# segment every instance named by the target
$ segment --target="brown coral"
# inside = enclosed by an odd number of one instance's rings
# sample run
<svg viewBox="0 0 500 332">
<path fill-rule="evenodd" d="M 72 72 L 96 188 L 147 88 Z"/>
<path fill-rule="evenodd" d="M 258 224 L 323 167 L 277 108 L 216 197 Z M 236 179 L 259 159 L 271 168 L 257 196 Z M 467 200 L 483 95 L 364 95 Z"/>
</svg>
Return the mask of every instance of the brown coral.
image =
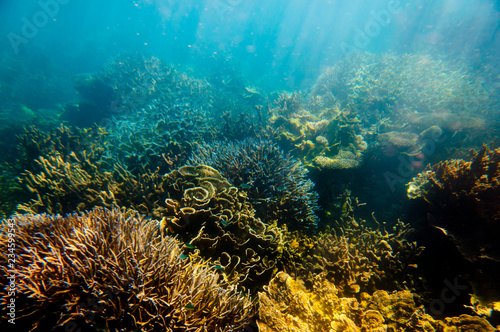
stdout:
<svg viewBox="0 0 500 332">
<path fill-rule="evenodd" d="M 431 170 L 421 173 L 408 184 L 408 197 L 416 200 L 416 204 L 420 204 L 429 210 L 421 209 L 432 226 L 440 230 L 443 236 L 452 241 L 462 257 L 468 261 L 467 265 L 472 264 L 472 271 L 467 272 L 473 277 L 469 280 L 474 284 L 476 295 L 494 301 L 500 299 L 500 294 L 497 290 L 496 281 L 500 268 L 500 245 L 498 240 L 500 233 L 500 149 L 492 150 L 483 145 L 479 152 L 474 152 L 472 161 L 456 160 L 447 160 L 432 166 Z"/>
<path fill-rule="evenodd" d="M 416 278 L 411 277 L 415 270 L 417 258 L 423 249 L 415 243 L 408 240 L 408 235 L 412 232 L 412 228 L 399 221 L 394 228 L 394 232 L 385 231 L 385 225 L 380 225 L 376 228 L 369 227 L 364 219 L 357 219 L 350 214 L 339 219 L 337 228 L 333 229 L 329 228 L 317 238 L 314 250 L 305 253 L 301 264 L 297 264 L 297 268 L 294 273 L 299 276 L 309 285 L 315 274 L 324 273 L 327 279 L 335 284 L 345 296 L 364 292 L 372 292 L 378 289 L 399 290 L 421 286 Z"/>
<path fill-rule="evenodd" d="M 171 237 L 157 237 L 157 221 L 148 220 L 134 212 L 122 212 L 115 210 L 96 209 L 80 215 L 73 214 L 66 217 L 45 215 L 15 215 L 10 221 L 15 233 L 16 255 L 21 258 L 16 262 L 16 295 L 19 306 L 19 324 L 34 324 L 30 327 L 41 331 L 59 326 L 71 329 L 89 327 L 112 330 L 137 329 L 144 331 L 176 331 L 180 329 L 230 331 L 242 324 L 250 313 L 252 302 L 246 297 L 242 296 L 233 284 L 223 281 L 213 266 L 195 255 L 185 256 L 178 241 Z M 1 276 L 3 285 L 8 275 L 7 254 L 8 237 L 6 224 L 1 231 Z M 9 300 L 6 290 L 2 290 L 2 306 Z"/>
<path fill-rule="evenodd" d="M 259 292 L 259 319 L 258 324 L 260 331 L 265 332 L 297 331 L 312 332 L 336 331 L 367 332 L 403 331 L 407 332 L 428 331 L 475 331 L 488 332 L 496 330 L 484 319 L 476 316 L 462 315 L 458 317 L 451 317 L 443 321 L 435 320 L 425 313 L 423 306 L 417 307 L 412 293 L 405 291 L 390 293 L 383 291 L 378 291 L 370 295 L 366 293 L 360 294 L 359 298 L 350 298 L 340 297 L 335 286 L 325 279 L 323 275 L 317 275 L 312 290 L 306 288 L 300 280 L 296 280 L 283 272 L 279 272 L 266 288 L 264 292 Z"/>
</svg>

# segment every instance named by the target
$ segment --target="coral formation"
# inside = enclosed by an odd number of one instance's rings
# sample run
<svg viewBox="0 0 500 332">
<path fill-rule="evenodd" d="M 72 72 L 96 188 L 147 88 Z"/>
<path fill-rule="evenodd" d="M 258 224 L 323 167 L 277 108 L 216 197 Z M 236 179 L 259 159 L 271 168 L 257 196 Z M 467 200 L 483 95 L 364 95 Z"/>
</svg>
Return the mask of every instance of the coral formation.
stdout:
<svg viewBox="0 0 500 332">
<path fill-rule="evenodd" d="M 197 103 L 200 105 L 206 105 L 208 101 L 203 99 L 210 95 L 210 87 L 206 81 L 194 79 L 183 73 L 177 71 L 171 67 L 166 65 L 156 57 L 145 57 L 137 55 L 121 55 L 108 62 L 100 72 L 95 75 L 95 79 L 103 82 L 112 88 L 115 93 L 115 98 L 112 105 L 114 113 L 121 114 L 134 113 L 149 104 L 155 99 L 160 97 L 170 105 L 187 101 L 190 104 Z"/>
<path fill-rule="evenodd" d="M 312 289 L 307 289 L 302 283 L 283 272 L 279 272 L 266 288 L 264 292 L 259 292 L 259 331 L 265 332 L 296 331 L 314 332 L 335 331 L 368 332 L 403 331 L 409 332 L 426 331 L 472 331 L 491 332 L 496 330 L 485 319 L 475 316 L 464 315 L 448 318 L 443 321 L 435 320 L 425 312 L 423 306 L 417 306 L 413 294 L 406 290 L 392 293 L 381 290 L 377 291 L 372 294 L 362 293 L 357 298 L 351 297 L 341 297 L 336 287 L 321 275 L 315 277 Z"/>
<path fill-rule="evenodd" d="M 341 218 L 334 229 L 328 229 L 320 234 L 315 241 L 314 250 L 304 253 L 302 263 L 296 265 L 296 269 L 293 274 L 302 278 L 307 285 L 312 285 L 315 275 L 322 274 L 330 281 L 336 284 L 340 292 L 346 295 L 356 294 L 362 292 L 372 292 L 378 289 L 397 290 L 421 288 L 418 278 L 414 277 L 417 266 L 417 258 L 423 249 L 414 242 L 409 241 L 409 235 L 412 231 L 411 227 L 399 221 L 393 228 L 394 232 L 385 231 L 385 224 L 381 225 L 374 219 L 377 224 L 377 228 L 370 228 L 365 220 L 358 218 L 349 213 Z"/>
<path fill-rule="evenodd" d="M 356 154 L 349 151 L 340 150 L 337 155 L 331 158 L 323 156 L 318 156 L 313 159 L 313 163 L 321 169 L 350 169 L 359 167 L 362 159 L 362 154 L 358 152 Z"/>
<path fill-rule="evenodd" d="M 500 150 L 491 151 L 485 146 L 478 152 L 474 152 L 472 162 L 467 162 L 463 160 L 447 160 L 434 165 L 431 170 L 421 173 L 408 184 L 408 197 L 414 199 L 423 199 L 428 203 L 432 218 L 431 223 L 435 226 L 443 228 L 446 233 L 457 240 L 457 245 L 461 247 L 461 252 L 467 259 L 474 260 L 481 257 L 496 260 L 500 260 L 500 250 L 497 239 L 500 234 L 500 228 L 497 224 L 500 220 Z"/>
<path fill-rule="evenodd" d="M 288 256 L 286 250 L 286 230 L 280 228 L 275 224 L 266 224 L 256 217 L 253 207 L 248 201 L 246 192 L 234 187 L 213 168 L 203 165 L 196 166 L 185 166 L 166 175 L 165 186 L 168 195 L 164 205 L 154 212 L 155 217 L 161 218 L 161 230 L 168 234 L 176 234 L 192 248 L 198 250 L 203 257 L 210 258 L 220 267 L 225 277 L 249 288 L 256 289 L 268 282 L 278 269 L 284 268 L 285 263 Z"/>
<path fill-rule="evenodd" d="M 80 159 L 88 159 L 92 163 L 98 162 L 105 153 L 105 148 L 108 132 L 104 129 L 97 126 L 87 129 L 73 128 L 62 125 L 49 131 L 43 131 L 34 126 L 26 128 L 23 134 L 18 136 L 17 152 L 14 158 L 13 168 L 19 171 L 32 171 L 30 172 L 40 171 L 39 165 L 37 161 L 41 157 L 45 158 L 54 157 L 59 154 L 65 163 L 71 154 Z"/>
<path fill-rule="evenodd" d="M 418 135 L 410 132 L 391 131 L 377 135 L 377 139 L 384 154 L 389 156 L 397 154 L 404 154 L 410 156 L 414 156 L 419 154 L 428 141 L 429 139 L 436 140 L 442 135 L 442 129 L 438 126 L 431 126 Z"/>
<path fill-rule="evenodd" d="M 22 195 L 22 189 L 18 183 L 15 179 L 11 170 L 5 169 L 0 164 L 0 220 L 8 217 L 14 212 L 16 207 L 18 203 L 24 199 Z"/>
<path fill-rule="evenodd" d="M 206 139 L 212 136 L 212 126 L 216 125 L 215 114 L 212 110 L 213 89 L 206 81 L 195 79 L 170 67 L 163 64 L 159 59 L 131 56 L 111 61 L 97 77 L 112 86 L 118 97 L 113 104 L 115 116 L 109 122 L 108 149 L 112 155 L 113 160 L 119 161 L 134 175 L 142 174 L 146 171 L 154 172 L 159 166 L 164 173 L 170 171 L 183 165 L 191 149 L 191 145 L 198 140 Z"/>
<path fill-rule="evenodd" d="M 195 330 L 232 331 L 245 323 L 253 308 L 251 299 L 241 294 L 234 284 L 224 281 L 215 267 L 193 254 L 186 256 L 179 241 L 169 236 L 158 236 L 158 221 L 147 219 L 132 211 L 95 209 L 83 214 L 71 214 L 66 217 L 45 215 L 14 215 L 9 224 L 2 224 L 0 265 L 2 284 L 7 284 L 7 278 L 10 274 L 8 266 L 8 242 L 7 228 L 12 228 L 16 235 L 15 255 L 21 258 L 16 261 L 16 296 L 19 310 L 17 324 L 38 331 L 59 328 L 71 329 L 120 330 L 163 331 Z M 2 305 L 7 306 L 6 289 L 2 289 Z"/>
<path fill-rule="evenodd" d="M 484 144 L 479 152 L 473 152 L 472 161 L 468 162 L 463 160 L 447 160 L 436 164 L 429 170 L 421 173 L 408 184 L 408 197 L 424 203 L 428 209 L 427 213 L 430 225 L 439 229 L 445 237 L 452 240 L 461 255 L 475 266 L 474 271 L 476 282 L 476 296 L 498 301 L 500 294 L 494 292 L 492 287 L 496 282 L 496 277 L 500 268 L 500 248 L 498 240 L 500 236 L 500 150 L 490 150 Z"/>
<path fill-rule="evenodd" d="M 269 109 L 270 117 L 268 121 L 268 130 L 271 130 L 271 135 L 283 148 L 302 160 L 303 164 L 309 167 L 323 169 L 323 167 L 332 169 L 343 168 L 355 168 L 359 166 L 364 152 L 368 147 L 364 139 L 357 117 L 347 109 L 341 109 L 338 103 L 328 106 L 313 103 L 305 104 L 299 94 L 290 95 L 282 92 L 274 103 L 274 108 Z M 347 162 L 343 155 L 347 153 L 351 156 Z"/>
<path fill-rule="evenodd" d="M 341 126 L 350 125 L 354 134 L 361 135 L 371 148 L 378 142 L 381 149 L 369 152 L 382 152 L 367 155 L 375 160 L 382 159 L 381 164 L 389 164 L 393 162 L 386 157 L 406 155 L 418 155 L 429 140 L 430 131 L 423 135 L 429 127 L 438 127 L 447 141 L 446 148 L 442 146 L 437 150 L 433 142 L 425 155 L 426 162 L 433 162 L 463 155 L 458 150 L 463 148 L 464 142 L 477 147 L 486 138 L 493 141 L 498 131 L 492 125 L 496 120 L 493 114 L 498 101 L 493 90 L 485 84 L 473 69 L 459 59 L 438 59 L 426 54 L 380 54 L 356 53 L 350 55 L 325 71 L 317 80 L 308 98 L 306 109 L 318 115 L 319 110 L 336 109 L 345 117 L 339 117 Z M 347 141 L 345 137 L 331 138 L 326 136 L 330 142 L 339 143 L 342 149 L 357 154 L 356 148 L 347 149 L 348 143 L 352 144 L 354 140 Z M 324 156 L 332 159 L 338 149 L 332 152 L 315 152 L 315 156 Z M 439 135 L 433 134 L 434 141 Z M 484 128 L 492 129 L 485 133 Z M 391 172 L 398 174 L 397 169 Z"/>
<path fill-rule="evenodd" d="M 90 158 L 84 153 L 80 160 L 73 152 L 64 161 L 62 156 L 58 154 L 45 158 L 41 156 L 36 162 L 41 170 L 37 173 L 26 171 L 20 178 L 21 185 L 32 194 L 32 199 L 17 206 L 18 211 L 33 213 L 47 212 L 52 213 L 70 213 L 76 211 L 83 211 L 91 209 L 95 206 L 101 206 L 109 208 L 118 207 L 132 208 L 144 214 L 153 215 L 155 210 L 159 208 L 165 195 L 164 178 L 158 171 L 150 172 L 135 176 L 118 163 L 114 165 L 113 169 L 106 171 L 101 162 L 92 163 Z"/>
<path fill-rule="evenodd" d="M 312 89 L 312 97 L 319 98 L 325 105 L 330 106 L 340 100 L 344 106 L 349 105 L 359 116 L 363 123 L 375 123 L 384 116 L 394 119 L 401 114 L 401 108 L 405 108 L 410 113 L 416 112 L 429 114 L 438 110 L 448 109 L 458 113 L 464 112 L 469 113 L 489 107 L 493 102 L 487 98 L 491 92 L 474 75 L 467 71 L 463 64 L 456 61 L 437 59 L 425 54 L 404 54 L 400 55 L 384 54 L 354 53 L 327 70 L 321 75 Z"/>
<path fill-rule="evenodd" d="M 208 165 L 216 169 L 235 186 L 246 192 L 249 200 L 256 209 L 256 215 L 268 225 L 276 222 L 280 225 L 287 224 L 289 229 L 299 229 L 311 232 L 317 228 L 317 195 L 313 190 L 313 183 L 306 178 L 307 171 L 299 161 L 295 160 L 288 154 L 284 154 L 278 146 L 269 141 L 252 139 L 247 139 L 239 142 L 224 141 L 201 144 L 194 150 L 190 159 L 190 164 L 195 165 L 201 164 Z"/>
<path fill-rule="evenodd" d="M 150 172 L 151 165 L 147 162 L 141 172 L 137 171 L 132 163 L 123 164 L 117 160 L 118 156 L 112 152 L 116 147 L 107 140 L 109 133 L 102 128 L 79 129 L 62 126 L 49 133 L 44 133 L 34 128 L 29 128 L 24 135 L 20 137 L 16 167 L 22 169 L 19 180 L 27 196 L 24 202 L 17 206 L 20 211 L 35 213 L 45 212 L 54 213 L 67 213 L 90 209 L 94 206 L 114 207 L 119 206 L 126 206 L 151 215 L 165 194 L 162 185 L 163 178 L 159 168 Z M 159 158 L 163 164 L 168 165 L 168 156 L 147 156 L 151 163 L 160 163 L 153 158 Z M 176 151 L 177 145 L 166 145 L 163 151 Z M 125 165 L 134 170 L 135 174 L 128 170 Z M 142 146 L 138 142 L 137 147 Z"/>
</svg>

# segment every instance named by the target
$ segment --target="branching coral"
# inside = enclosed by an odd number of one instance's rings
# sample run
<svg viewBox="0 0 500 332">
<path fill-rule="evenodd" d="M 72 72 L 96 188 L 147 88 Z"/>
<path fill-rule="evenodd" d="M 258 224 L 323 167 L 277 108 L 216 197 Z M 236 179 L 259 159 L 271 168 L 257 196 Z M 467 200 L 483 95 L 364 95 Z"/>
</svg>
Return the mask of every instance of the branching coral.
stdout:
<svg viewBox="0 0 500 332">
<path fill-rule="evenodd" d="M 186 73 L 181 73 L 163 63 L 157 57 L 145 57 L 137 55 L 121 55 L 106 64 L 102 70 L 96 75 L 96 79 L 104 82 L 114 90 L 117 97 L 114 103 L 115 113 L 124 114 L 137 111 L 149 104 L 153 100 L 160 97 L 170 104 L 183 100 L 192 103 L 196 100 L 200 105 L 204 105 L 210 100 L 203 100 L 210 97 L 210 87 L 207 82 L 189 77 Z"/>
<path fill-rule="evenodd" d="M 73 152 L 65 162 L 59 154 L 47 158 L 41 157 L 36 161 L 41 169 L 38 173 L 28 172 L 24 173 L 20 179 L 21 185 L 32 194 L 33 198 L 29 201 L 18 205 L 18 210 L 31 213 L 47 212 L 52 213 L 68 213 L 87 210 L 97 206 L 101 206 L 109 208 L 116 207 L 124 207 L 133 208 L 142 213 L 152 215 L 154 210 L 159 207 L 165 192 L 163 184 L 164 178 L 157 171 L 152 173 L 148 172 L 135 176 L 129 172 L 120 164 L 115 164 L 111 171 L 100 170 L 100 163 L 92 163 L 85 153 L 79 160 Z"/>
<path fill-rule="evenodd" d="M 452 216 L 467 214 L 467 218 L 474 217 L 476 225 L 479 219 L 495 223 L 500 221 L 500 149 L 491 151 L 484 144 L 479 152 L 474 152 L 470 163 L 463 160 L 450 160 L 441 162 L 433 166 L 431 170 L 419 174 L 408 186 L 408 196 L 413 199 L 422 198 L 432 207 L 432 211 L 438 214 Z M 453 229 L 458 225 L 451 223 L 449 225 L 441 224 L 440 226 Z"/>
<path fill-rule="evenodd" d="M 258 217 L 268 224 L 276 222 L 280 225 L 287 224 L 290 229 L 300 229 L 312 231 L 316 230 L 317 218 L 315 214 L 317 210 L 317 195 L 313 190 L 313 183 L 306 178 L 307 171 L 300 162 L 295 160 L 288 154 L 283 153 L 278 146 L 268 141 L 263 141 L 249 139 L 239 142 L 216 142 L 209 144 L 200 144 L 193 153 L 189 162 L 194 165 L 201 164 L 208 165 L 220 171 L 223 176 L 236 186 L 240 187 L 242 191 L 247 192 L 249 200 L 253 203 Z"/>
<path fill-rule="evenodd" d="M 110 134 L 102 128 L 96 127 L 89 129 L 73 129 L 62 126 L 49 133 L 41 132 L 35 128 L 29 128 L 20 139 L 17 162 L 12 168 L 24 167 L 19 179 L 27 195 L 24 202 L 17 207 L 22 211 L 33 213 L 45 212 L 54 213 L 66 213 L 90 209 L 94 206 L 103 206 L 107 207 L 124 206 L 136 209 L 142 213 L 151 214 L 165 194 L 162 185 L 163 178 L 159 169 L 149 170 L 159 163 L 172 166 L 177 159 L 170 161 L 169 152 L 181 154 L 179 146 L 172 144 L 150 152 L 148 143 L 142 146 L 147 153 L 166 151 L 163 155 L 145 156 L 142 161 L 144 165 L 139 172 L 128 158 L 128 164 L 120 163 L 115 152 L 117 148 L 108 139 Z M 133 149 L 141 150 L 141 143 L 136 139 Z M 134 170 L 135 174 L 128 169 Z M 126 145 L 127 141 L 121 143 Z M 119 146 L 125 150 L 124 146 Z"/>
<path fill-rule="evenodd" d="M 353 54 L 332 67 L 328 68 L 318 80 L 312 90 L 312 97 L 321 97 L 326 105 L 330 105 L 339 100 L 345 105 L 350 105 L 359 115 L 361 120 L 368 123 L 374 122 L 382 116 L 391 117 L 398 116 L 397 108 L 408 108 L 412 111 L 431 112 L 446 109 L 453 109 L 455 113 L 465 112 L 470 113 L 483 110 L 492 104 L 488 97 L 491 92 L 470 72 L 464 69 L 464 64 L 447 60 L 435 59 L 428 55 L 422 54 L 411 54 L 395 55 L 387 54 L 377 55 L 367 54 Z"/>
<path fill-rule="evenodd" d="M 114 119 L 111 124 L 107 147 L 110 152 L 109 159 L 117 161 L 127 166 L 127 169 L 135 175 L 141 174 L 146 171 L 154 171 L 159 167 L 165 172 L 170 171 L 184 164 L 191 150 L 191 146 L 198 140 L 210 138 L 212 120 L 206 105 L 196 105 L 180 100 L 173 102 L 168 101 L 161 96 L 134 113 Z"/>
<path fill-rule="evenodd" d="M 12 167 L 19 171 L 29 171 L 33 172 L 41 170 L 37 161 L 41 157 L 45 158 L 54 157 L 59 154 L 63 161 L 67 161 L 70 156 L 75 156 L 79 159 L 87 159 L 92 163 L 99 161 L 105 153 L 105 144 L 108 134 L 106 130 L 97 126 L 86 129 L 72 128 L 62 125 L 60 127 L 47 131 L 42 131 L 33 126 L 26 129 L 24 133 L 18 136 L 17 154 Z"/>
<path fill-rule="evenodd" d="M 387 232 L 384 225 L 373 228 L 366 225 L 366 220 L 356 219 L 351 215 L 346 215 L 338 222 L 338 226 L 334 229 L 328 229 L 317 238 L 315 248 L 304 255 L 302 264 L 298 264 L 294 274 L 300 276 L 309 286 L 316 274 L 323 273 L 327 279 L 335 283 L 341 292 L 346 295 L 356 294 L 362 292 L 372 292 L 378 289 L 394 290 L 411 289 L 419 285 L 418 279 L 412 277 L 416 267 L 417 257 L 422 250 L 415 242 L 409 242 L 408 235 L 412 230 L 409 226 L 399 221 L 394 228 L 394 232 Z"/>
<path fill-rule="evenodd" d="M 496 330 L 483 318 L 465 315 L 449 318 L 444 321 L 435 320 L 425 313 L 424 307 L 417 307 L 412 293 L 408 291 L 402 291 L 390 293 L 380 290 L 375 292 L 371 295 L 367 293 L 360 294 L 359 299 L 339 296 L 337 288 L 320 274 L 315 277 L 312 290 L 307 289 L 299 280 L 295 280 L 284 272 L 279 272 L 266 288 L 265 292 L 259 292 L 260 318 L 258 322 L 259 330 L 263 332 L 297 331 L 312 332 L 336 331 L 369 332 L 404 331 L 408 332 L 427 331 L 469 331 L 492 332 Z"/>
<path fill-rule="evenodd" d="M 174 331 L 189 329 L 195 331 L 233 331 L 247 320 L 253 306 L 249 298 L 241 295 L 236 286 L 223 280 L 213 266 L 195 255 L 185 256 L 181 248 L 182 244 L 172 237 L 157 235 L 158 221 L 145 219 L 136 213 L 113 210 L 96 209 L 80 215 L 73 214 L 66 217 L 43 215 L 16 215 L 10 220 L 11 226 L 7 224 L 2 225 L 0 246 L 2 250 L 0 255 L 2 284 L 6 284 L 6 277 L 11 274 L 8 269 L 8 228 L 12 228 L 15 233 L 15 255 L 21 258 L 16 261 L 16 297 L 19 304 L 18 323 L 42 331 L 59 327 L 67 329 L 84 328 L 115 330 Z M 6 289 L 2 289 L 2 305 L 6 306 L 8 299 Z"/>
<path fill-rule="evenodd" d="M 256 217 L 252 205 L 248 202 L 246 193 L 233 186 L 222 177 L 218 171 L 208 166 L 201 165 L 197 166 L 185 166 L 166 175 L 166 186 L 169 196 L 166 200 L 164 206 L 159 208 L 155 212 L 155 216 L 162 218 L 160 228 L 168 234 L 178 234 L 185 242 L 189 243 L 189 247 L 199 249 L 200 254 L 204 257 L 213 259 L 219 266 L 228 279 L 237 281 L 241 284 L 254 289 L 261 287 L 276 273 L 278 269 L 283 267 L 288 256 L 286 250 L 286 231 L 273 224 L 269 225 L 262 222 Z"/>
</svg>

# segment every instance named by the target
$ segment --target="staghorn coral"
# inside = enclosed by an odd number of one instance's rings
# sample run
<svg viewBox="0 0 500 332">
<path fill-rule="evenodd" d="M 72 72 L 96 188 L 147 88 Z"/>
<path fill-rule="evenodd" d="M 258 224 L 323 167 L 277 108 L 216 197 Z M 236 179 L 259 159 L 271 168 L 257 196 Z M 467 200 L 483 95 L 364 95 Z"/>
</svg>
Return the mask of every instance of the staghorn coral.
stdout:
<svg viewBox="0 0 500 332">
<path fill-rule="evenodd" d="M 198 145 L 190 158 L 190 164 L 194 165 L 201 164 L 208 165 L 216 169 L 234 185 L 245 191 L 256 210 L 256 215 L 267 224 L 276 222 L 280 225 L 286 224 L 291 229 L 305 230 L 310 232 L 315 230 L 317 226 L 317 195 L 313 190 L 313 183 L 306 178 L 307 171 L 300 162 L 295 160 L 288 154 L 284 154 L 277 145 L 270 142 L 252 139 L 248 139 L 240 142 L 232 142 L 224 141 Z"/>
<path fill-rule="evenodd" d="M 195 141 L 212 138 L 212 133 L 213 117 L 207 110 L 208 106 L 197 104 L 191 101 L 183 102 L 184 99 L 169 101 L 170 96 L 166 95 L 157 98 L 134 113 L 115 118 L 110 123 L 110 128 L 107 146 L 110 161 L 116 161 L 126 165 L 128 170 L 134 175 L 138 175 L 148 171 L 152 172 L 159 168 L 165 173 L 184 165 Z"/>
<path fill-rule="evenodd" d="M 22 195 L 22 190 L 18 183 L 15 179 L 12 172 L 0 165 L 0 220 L 1 220 L 11 215 L 15 210 L 17 204 L 25 198 Z"/>
<path fill-rule="evenodd" d="M 444 161 L 434 165 L 430 170 L 421 173 L 408 184 L 408 196 L 426 208 L 420 210 L 426 214 L 431 226 L 440 230 L 442 236 L 452 241 L 462 257 L 468 261 L 462 268 L 472 265 L 469 279 L 473 284 L 476 295 L 489 301 L 496 301 L 500 300 L 500 294 L 496 286 L 496 281 L 500 268 L 500 248 L 498 240 L 500 236 L 500 150 L 489 150 L 484 144 L 479 152 L 474 152 L 470 162 L 455 159 Z"/>
<path fill-rule="evenodd" d="M 90 208 L 96 204 L 101 203 L 110 205 L 113 200 L 112 196 L 107 193 L 108 186 L 112 179 L 111 173 L 102 173 L 98 170 L 98 166 L 91 163 L 86 159 L 84 159 L 86 168 L 77 162 L 65 162 L 62 158 L 62 156 L 57 154 L 48 158 L 41 157 L 36 161 L 42 170 L 41 172 L 34 174 L 28 170 L 20 180 L 21 185 L 34 194 L 35 198 L 26 203 L 22 203 L 18 207 L 19 210 L 31 213 L 45 212 L 54 213 L 67 213 L 77 210 L 81 211 Z M 78 161 L 76 154 L 67 158 L 71 158 Z"/>
<path fill-rule="evenodd" d="M 314 249 L 304 253 L 302 261 L 293 272 L 294 276 L 299 276 L 305 281 L 307 285 L 311 285 L 316 274 L 323 273 L 328 280 L 335 283 L 342 294 L 349 295 L 365 292 L 372 292 L 378 289 L 399 290 L 417 288 L 421 287 L 419 280 L 413 276 L 416 266 L 417 258 L 423 248 L 408 240 L 408 235 L 412 232 L 412 228 L 400 221 L 393 227 L 394 232 L 389 232 L 374 219 L 377 224 L 377 228 L 368 227 L 366 220 L 354 218 L 350 204 L 349 199 L 343 207 L 348 212 L 342 217 L 335 228 L 329 228 L 320 234 L 316 240 Z"/>
<path fill-rule="evenodd" d="M 148 144 L 143 144 L 143 149 L 148 153 L 164 151 L 163 155 L 145 157 L 140 161 L 144 164 L 138 171 L 131 159 L 125 159 L 125 163 L 120 162 L 119 154 L 115 154 L 117 147 L 113 144 L 114 140 L 108 138 L 113 135 L 105 129 L 97 126 L 87 129 L 71 128 L 62 126 L 49 132 L 43 132 L 34 127 L 28 128 L 24 134 L 19 137 L 18 153 L 16 163 L 10 166 L 11 173 L 20 172 L 19 181 L 25 192 L 25 196 L 19 199 L 25 202 L 17 206 L 20 211 L 32 213 L 46 212 L 53 213 L 67 213 L 89 209 L 95 206 L 113 207 L 122 206 L 133 208 L 150 216 L 165 193 L 162 186 L 163 178 L 160 174 L 161 168 L 154 169 L 160 162 L 168 168 L 182 159 L 181 147 L 171 142 L 162 148 L 151 152 Z M 134 149 L 141 150 L 141 144 L 138 140 L 134 140 Z M 175 160 L 170 159 L 171 154 L 176 156 Z M 122 143 L 127 145 L 127 140 Z M 125 146 L 119 145 L 124 150 Z"/>
<path fill-rule="evenodd" d="M 435 320 L 424 312 L 423 306 L 417 307 L 413 294 L 408 291 L 402 291 L 390 293 L 380 290 L 375 292 L 371 295 L 367 293 L 361 293 L 359 298 L 347 297 L 341 297 L 335 285 L 326 280 L 323 275 L 315 275 L 313 289 L 307 289 L 300 280 L 296 280 L 283 272 L 279 272 L 266 288 L 264 292 L 259 292 L 259 331 L 266 332 L 296 331 L 313 332 L 335 331 L 369 332 L 403 331 L 407 332 L 428 331 L 472 331 L 491 332 L 496 330 L 485 319 L 475 316 L 464 315 L 448 318 L 443 321 Z"/>
<path fill-rule="evenodd" d="M 256 217 L 253 207 L 248 201 L 246 192 L 231 185 L 217 170 L 205 165 L 185 166 L 166 175 L 165 186 L 168 196 L 164 205 L 155 210 L 154 216 L 162 219 L 160 225 L 160 229 L 168 234 L 176 234 L 192 248 L 198 250 L 203 257 L 210 258 L 221 267 L 221 271 L 227 278 L 252 289 L 256 289 L 267 283 L 277 270 L 284 267 L 289 256 L 286 249 L 287 239 L 287 232 L 273 224 L 266 224 Z"/>
<path fill-rule="evenodd" d="M 252 301 L 240 293 L 234 284 L 224 281 L 213 266 L 195 255 L 185 256 L 178 240 L 167 236 L 157 236 L 158 221 L 145 219 L 135 212 L 114 210 L 95 209 L 78 215 L 72 214 L 66 217 L 45 215 L 15 215 L 1 230 L 1 273 L 2 284 L 6 284 L 8 272 L 8 231 L 15 232 L 15 255 L 20 258 L 16 263 L 16 300 L 19 306 L 17 324 L 38 331 L 65 329 L 105 330 L 177 331 L 181 330 L 200 331 L 232 331 L 245 322 L 252 310 Z M 2 289 L 2 306 L 9 300 L 6 289 Z"/>
</svg>

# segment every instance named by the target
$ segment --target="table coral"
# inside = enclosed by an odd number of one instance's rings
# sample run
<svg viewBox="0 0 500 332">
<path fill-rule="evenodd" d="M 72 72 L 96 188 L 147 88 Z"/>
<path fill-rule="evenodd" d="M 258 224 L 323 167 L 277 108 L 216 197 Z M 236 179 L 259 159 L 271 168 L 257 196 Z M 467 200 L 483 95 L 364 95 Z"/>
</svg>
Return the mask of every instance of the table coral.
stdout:
<svg viewBox="0 0 500 332">
<path fill-rule="evenodd" d="M 157 235 L 158 221 L 147 219 L 133 211 L 95 209 L 81 214 L 72 214 L 65 217 L 58 216 L 25 214 L 12 216 L 11 225 L 2 224 L 0 242 L 1 280 L 4 285 L 10 272 L 8 266 L 8 228 L 12 228 L 16 235 L 15 255 L 21 259 L 16 261 L 16 300 L 19 305 L 16 322 L 24 330 L 46 331 L 62 327 L 69 331 L 77 328 L 86 329 L 106 330 L 177 331 L 181 329 L 231 331 L 241 326 L 249 319 L 253 306 L 249 298 L 242 295 L 234 284 L 224 281 L 213 265 L 193 254 L 186 256 L 179 241 L 171 237 Z M 6 307 L 8 299 L 6 289 L 2 289 L 1 304 Z"/>
</svg>

